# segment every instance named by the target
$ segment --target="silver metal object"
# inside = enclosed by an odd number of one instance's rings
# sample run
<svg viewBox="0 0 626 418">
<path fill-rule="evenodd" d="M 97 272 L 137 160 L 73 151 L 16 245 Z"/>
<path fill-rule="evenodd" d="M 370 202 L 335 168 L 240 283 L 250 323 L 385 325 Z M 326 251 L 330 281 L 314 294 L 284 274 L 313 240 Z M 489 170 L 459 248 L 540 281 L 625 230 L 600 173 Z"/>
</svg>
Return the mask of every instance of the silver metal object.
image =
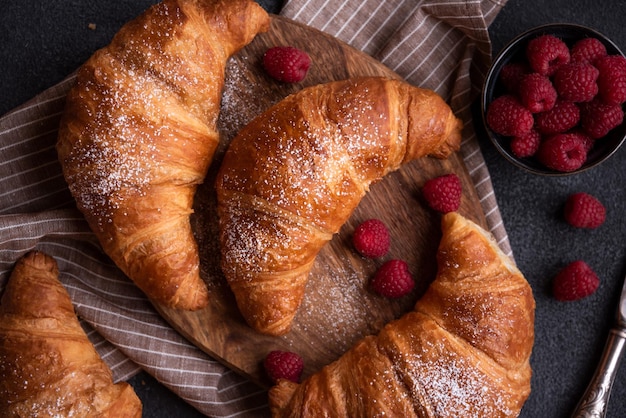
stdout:
<svg viewBox="0 0 626 418">
<path fill-rule="evenodd" d="M 626 278 L 623 286 L 617 313 L 617 321 L 615 326 L 611 329 L 599 364 L 584 394 L 574 412 L 571 418 L 600 418 L 606 415 L 611 389 L 619 364 L 621 355 L 626 343 Z"/>
</svg>

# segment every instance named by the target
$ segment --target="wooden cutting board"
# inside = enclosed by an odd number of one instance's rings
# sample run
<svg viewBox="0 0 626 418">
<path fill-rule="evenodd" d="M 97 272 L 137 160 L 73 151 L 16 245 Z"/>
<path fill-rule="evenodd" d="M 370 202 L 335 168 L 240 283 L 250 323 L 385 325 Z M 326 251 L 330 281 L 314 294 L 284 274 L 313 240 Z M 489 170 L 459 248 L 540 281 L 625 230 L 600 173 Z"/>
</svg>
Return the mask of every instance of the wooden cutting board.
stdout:
<svg viewBox="0 0 626 418">
<path fill-rule="evenodd" d="M 458 212 L 484 226 L 485 222 L 481 206 L 467 171 L 459 155 L 454 155 L 444 161 L 426 158 L 410 163 L 373 185 L 352 216 L 330 243 L 322 249 L 310 274 L 304 301 L 295 319 L 292 330 L 287 336 L 273 337 L 259 334 L 247 326 L 237 309 L 236 302 L 219 268 L 219 246 L 214 183 L 216 174 L 227 145 L 241 127 L 259 113 L 288 95 L 306 86 L 363 75 L 399 77 L 376 60 L 319 31 L 278 16 L 273 16 L 270 32 L 258 35 L 252 43 L 229 60 L 219 126 L 223 138 L 205 182 L 197 191 L 192 221 L 201 254 L 201 269 L 211 294 L 209 307 L 195 312 L 179 311 L 156 305 L 157 309 L 170 324 L 198 347 L 226 365 L 263 386 L 271 385 L 262 368 L 262 361 L 269 351 L 279 349 L 297 352 L 303 357 L 305 365 L 304 376 L 310 375 L 336 359 L 365 335 L 377 333 L 384 324 L 410 310 L 436 274 L 435 256 L 440 236 L 439 215 L 428 209 L 421 197 L 420 189 L 427 179 L 453 171 L 463 181 L 463 202 Z M 285 84 L 277 82 L 267 76 L 261 66 L 261 58 L 266 49 L 278 45 L 291 45 L 308 52 L 312 59 L 312 65 L 304 82 L 296 84 Z M 390 300 L 374 294 L 368 290 L 368 282 L 378 266 L 390 258 L 406 259 L 417 284 L 412 293 L 398 300 Z M 379 260 L 368 260 L 356 254 L 351 245 L 351 233 L 359 223 L 373 217 L 383 220 L 390 229 L 392 243 L 388 256 Z"/>
</svg>

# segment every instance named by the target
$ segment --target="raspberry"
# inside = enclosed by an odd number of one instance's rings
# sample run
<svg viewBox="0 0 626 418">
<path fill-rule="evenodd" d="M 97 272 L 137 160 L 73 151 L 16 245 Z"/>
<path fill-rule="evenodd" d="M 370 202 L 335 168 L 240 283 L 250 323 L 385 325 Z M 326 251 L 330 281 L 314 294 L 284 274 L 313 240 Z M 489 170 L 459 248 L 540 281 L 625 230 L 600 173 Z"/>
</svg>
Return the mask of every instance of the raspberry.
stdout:
<svg viewBox="0 0 626 418">
<path fill-rule="evenodd" d="M 583 138 L 583 142 L 585 146 L 587 153 L 589 153 L 593 147 L 595 142 L 595 140 L 583 133 L 579 133 L 580 136 L 581 134 Z"/>
<path fill-rule="evenodd" d="M 415 283 L 413 278 L 410 273 L 407 263 L 402 260 L 394 259 L 386 262 L 379 268 L 371 282 L 372 289 L 377 293 L 383 296 L 391 298 L 399 298 L 409 293 L 414 287 Z"/>
<path fill-rule="evenodd" d="M 624 113 L 621 105 L 617 105 L 605 104 L 596 98 L 591 102 L 585 103 L 581 105 L 581 127 L 584 132 L 588 134 L 591 138 L 595 139 L 603 137 L 608 134 L 608 132 L 622 123 L 624 117 Z"/>
<path fill-rule="evenodd" d="M 580 120 L 580 109 L 575 103 L 558 99 L 557 101 L 551 110 L 537 114 L 535 120 L 535 127 L 540 133 L 545 135 L 565 132 L 577 125 Z"/>
<path fill-rule="evenodd" d="M 602 42 L 596 38 L 583 38 L 575 43 L 570 50 L 571 62 L 586 62 L 592 64 L 594 63 L 596 59 L 600 58 L 607 55 L 607 51 L 606 48 Z"/>
<path fill-rule="evenodd" d="M 510 93 L 515 93 L 518 91 L 518 87 L 522 79 L 529 71 L 528 67 L 521 63 L 509 63 L 500 68 L 499 78 L 506 91 Z"/>
<path fill-rule="evenodd" d="M 452 212 L 458 210 L 461 202 L 462 192 L 462 186 L 459 178 L 456 174 L 452 173 L 430 179 L 423 185 L 422 192 L 424 197 L 431 208 L 442 213 Z"/>
<path fill-rule="evenodd" d="M 268 49 L 263 56 L 263 66 L 269 75 L 279 81 L 292 83 L 302 81 L 305 77 L 311 64 L 311 60 L 307 53 L 294 47 L 288 46 L 279 46 Z"/>
<path fill-rule="evenodd" d="M 353 234 L 353 245 L 358 252 L 365 257 L 374 258 L 382 257 L 388 252 L 390 244 L 390 234 L 385 224 L 381 221 L 377 219 L 369 219 L 360 224 L 355 230 Z"/>
<path fill-rule="evenodd" d="M 286 379 L 296 383 L 298 383 L 302 374 L 304 366 L 302 358 L 298 354 L 287 351 L 276 350 L 269 352 L 264 361 L 264 367 L 267 374 L 274 383 L 277 383 L 279 379 Z"/>
<path fill-rule="evenodd" d="M 557 92 L 549 78 L 537 73 L 532 73 L 524 76 L 520 81 L 518 93 L 522 103 L 525 107 L 533 113 L 543 112 L 551 109 L 555 104 L 557 97 Z"/>
<path fill-rule="evenodd" d="M 584 298 L 594 293 L 599 286 L 599 280 L 595 272 L 582 260 L 578 260 L 571 263 L 558 272 L 553 281 L 553 296 L 560 301 L 572 301 Z"/>
<path fill-rule="evenodd" d="M 489 106 L 486 117 L 487 123 L 492 130 L 497 133 L 506 136 L 521 136 L 530 131 L 534 123 L 533 116 L 531 112 L 527 109 L 512 95 L 503 95 L 493 100 Z"/>
<path fill-rule="evenodd" d="M 538 160 L 547 167 L 557 171 L 566 172 L 574 171 L 582 166 L 586 160 L 587 154 L 586 146 L 583 141 L 578 135 L 569 133 L 564 133 L 555 135 L 542 142 L 537 153 Z"/>
<path fill-rule="evenodd" d="M 583 192 L 571 194 L 567 199 L 564 208 L 564 216 L 566 221 L 572 226 L 579 228 L 583 228 L 594 229 L 603 224 L 606 218 L 606 210 L 603 204 L 595 197 Z"/>
<path fill-rule="evenodd" d="M 587 152 L 589 152 L 592 148 L 594 144 L 595 140 L 590 137 L 585 133 L 578 129 L 568 132 L 568 134 L 576 136 L 580 138 L 584 145 Z"/>
<path fill-rule="evenodd" d="M 569 49 L 563 41 L 555 36 L 551 35 L 543 35 L 531 40 L 528 44 L 526 50 L 526 55 L 530 66 L 534 71 L 547 76 L 552 76 L 556 71 L 560 65 L 569 63 L 570 59 L 570 54 Z"/>
<path fill-rule="evenodd" d="M 608 55 L 595 61 L 594 65 L 598 68 L 599 72 L 598 82 L 599 94 L 603 101 L 608 104 L 621 104 L 626 102 L 626 58 L 620 55 Z"/>
<path fill-rule="evenodd" d="M 596 67 L 588 63 L 570 63 L 559 67 L 554 76 L 554 86 L 560 98 L 574 102 L 587 102 L 592 100 L 598 92 L 598 86 L 597 82 L 599 71 Z"/>
<path fill-rule="evenodd" d="M 537 130 L 533 129 L 530 132 L 523 136 L 519 137 L 514 137 L 511 141 L 510 145 L 512 153 L 519 158 L 529 157 L 535 154 L 539 148 L 541 141 L 541 136 Z"/>
</svg>

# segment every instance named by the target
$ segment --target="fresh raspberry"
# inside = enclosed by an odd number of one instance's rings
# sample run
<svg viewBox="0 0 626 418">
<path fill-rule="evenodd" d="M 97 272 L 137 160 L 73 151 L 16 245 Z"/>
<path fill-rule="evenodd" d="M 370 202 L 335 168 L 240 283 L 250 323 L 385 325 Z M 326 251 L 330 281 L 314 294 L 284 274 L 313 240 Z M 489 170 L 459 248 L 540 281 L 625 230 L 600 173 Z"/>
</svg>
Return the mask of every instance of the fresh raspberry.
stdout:
<svg viewBox="0 0 626 418">
<path fill-rule="evenodd" d="M 552 76 L 556 71 L 560 65 L 569 63 L 570 59 L 570 54 L 568 46 L 562 40 L 555 36 L 551 35 L 543 35 L 531 40 L 528 44 L 526 50 L 526 56 L 530 66 L 534 71 L 547 76 Z"/>
<path fill-rule="evenodd" d="M 573 130 L 568 132 L 568 134 L 575 136 L 577 136 L 583 143 L 587 152 L 589 152 L 592 148 L 595 142 L 595 140 L 581 130 L 579 129 L 575 129 Z"/>
<path fill-rule="evenodd" d="M 530 71 L 528 67 L 521 63 L 508 63 L 501 68 L 499 74 L 499 78 L 501 83 L 505 89 L 509 93 L 517 93 L 519 84 L 524 76 Z"/>
<path fill-rule="evenodd" d="M 533 115 L 529 110 L 525 108 L 519 100 L 512 95 L 507 94 L 498 97 L 492 101 L 488 108 L 486 117 L 487 123 L 492 130 L 497 133 L 506 136 L 521 136 L 530 131 L 534 123 Z"/>
<path fill-rule="evenodd" d="M 456 174 L 452 173 L 427 180 L 422 189 L 422 193 L 428 204 L 432 209 L 442 213 L 452 212 L 458 210 L 461 202 L 462 192 L 462 186 L 459 178 Z"/>
<path fill-rule="evenodd" d="M 390 244 L 390 235 L 386 226 L 381 220 L 375 219 L 369 219 L 360 224 L 355 230 L 352 238 L 355 249 L 363 256 L 371 258 L 376 258 L 384 256 L 388 252 Z"/>
<path fill-rule="evenodd" d="M 582 192 L 571 194 L 567 199 L 564 208 L 564 216 L 566 221 L 571 225 L 578 228 L 583 228 L 594 229 L 603 224 L 606 218 L 606 210 L 603 204 L 595 197 L 589 194 Z"/>
<path fill-rule="evenodd" d="M 607 56 L 599 58 L 594 63 L 601 72 L 605 70 L 609 72 L 614 71 L 622 72 L 626 70 L 626 58 L 621 55 L 607 55 Z"/>
<path fill-rule="evenodd" d="M 587 155 L 586 147 L 583 141 L 578 135 L 569 133 L 557 134 L 547 139 L 542 142 L 538 151 L 537 156 L 540 162 L 547 167 L 557 171 L 566 172 L 571 172 L 581 167 L 585 162 Z"/>
<path fill-rule="evenodd" d="M 294 47 L 288 46 L 279 46 L 271 48 L 266 51 L 263 57 L 263 66 L 270 76 L 279 81 L 292 83 L 302 81 L 305 77 L 310 67 L 311 61 L 307 53 Z"/>
<path fill-rule="evenodd" d="M 621 104 L 626 102 L 626 58 L 620 55 L 607 55 L 607 56 L 597 59 L 594 64 L 599 70 L 598 84 L 599 90 L 599 94 L 603 101 L 608 104 Z"/>
<path fill-rule="evenodd" d="M 553 282 L 553 296 L 560 301 L 572 301 L 584 298 L 594 293 L 599 286 L 599 280 L 595 272 L 582 260 L 578 260 L 571 263 L 558 272 Z"/>
<path fill-rule="evenodd" d="M 537 130 L 533 129 L 530 132 L 523 136 L 519 137 L 514 137 L 511 141 L 510 145 L 512 153 L 519 158 L 523 158 L 532 156 L 536 153 L 539 148 L 541 141 L 541 136 Z"/>
<path fill-rule="evenodd" d="M 554 76 L 554 86 L 560 98 L 574 102 L 587 102 L 592 100 L 598 92 L 598 86 L 597 82 L 599 70 L 591 64 L 587 63 L 570 63 L 559 67 Z"/>
<path fill-rule="evenodd" d="M 535 118 L 535 127 L 541 134 L 545 135 L 565 132 L 574 127 L 580 122 L 580 109 L 575 103 L 568 101 L 557 99 L 557 101 L 551 110 L 537 114 Z"/>
<path fill-rule="evenodd" d="M 399 298 L 409 293 L 414 287 L 415 283 L 413 278 L 410 273 L 407 263 L 402 260 L 394 259 L 386 262 L 379 268 L 371 282 L 372 289 L 377 293 L 383 296 L 391 298 Z"/>
<path fill-rule="evenodd" d="M 596 59 L 606 56 L 607 52 L 606 48 L 600 40 L 596 38 L 583 38 L 575 43 L 570 49 L 571 62 L 586 62 L 592 64 L 594 63 Z"/>
<path fill-rule="evenodd" d="M 264 367 L 267 374 L 272 381 L 272 382 L 277 383 L 279 379 L 286 379 L 296 383 L 298 383 L 302 374 L 304 366 L 303 359 L 298 354 L 287 351 L 276 350 L 269 352 L 264 361 Z"/>
<path fill-rule="evenodd" d="M 557 99 L 557 91 L 548 77 L 537 73 L 532 73 L 524 76 L 520 81 L 518 93 L 522 103 L 525 107 L 533 113 L 543 112 L 551 109 L 554 105 Z"/>
<path fill-rule="evenodd" d="M 588 135 L 582 132 L 578 132 L 577 135 L 581 135 L 587 153 L 589 153 L 593 147 L 595 143 L 595 140 Z"/>
<path fill-rule="evenodd" d="M 622 122 L 624 117 L 624 113 L 621 105 L 613 105 L 604 103 L 596 98 L 592 101 L 587 103 L 581 104 L 581 127 L 584 132 L 588 134 L 591 138 L 596 139 L 603 137 L 609 133 L 613 128 L 619 126 Z"/>
</svg>

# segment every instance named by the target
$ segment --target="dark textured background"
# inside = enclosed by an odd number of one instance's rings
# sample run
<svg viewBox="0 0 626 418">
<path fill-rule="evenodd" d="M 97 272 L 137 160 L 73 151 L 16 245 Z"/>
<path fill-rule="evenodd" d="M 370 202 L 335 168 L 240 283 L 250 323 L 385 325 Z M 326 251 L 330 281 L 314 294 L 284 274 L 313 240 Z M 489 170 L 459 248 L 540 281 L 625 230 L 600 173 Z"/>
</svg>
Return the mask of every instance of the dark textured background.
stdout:
<svg viewBox="0 0 626 418">
<path fill-rule="evenodd" d="M 537 303 L 536 318 L 536 343 L 531 361 L 534 369 L 532 393 L 522 412 L 522 417 L 568 417 L 584 389 L 596 366 L 611 324 L 626 269 L 626 193 L 626 145 L 601 167 L 573 177 L 546 178 L 528 174 L 506 163 L 486 139 L 481 136 L 481 146 L 489 168 L 502 215 L 518 265 L 533 287 Z M 0 20 L 0 116 L 65 78 L 97 49 L 107 44 L 117 30 L 153 2 L 149 0 L 88 1 L 78 0 L 3 0 Z M 510 0 L 490 28 L 495 54 L 517 34 L 531 27 L 546 23 L 561 22 L 577 23 L 590 26 L 609 36 L 622 50 L 626 50 L 626 9 L 621 1 L 567 0 L 550 1 Z M 556 271 L 574 259 L 584 259 L 599 275 L 602 285 L 592 297 L 573 303 L 559 303 L 550 298 L 549 285 Z M 129 380 L 144 403 L 144 417 L 197 417 L 202 416 L 144 372 Z M 592 192 L 606 204 L 608 213 L 607 223 L 595 231 L 576 230 L 566 225 L 561 216 L 562 203 L 568 194 L 580 191 Z M 624 417 L 626 409 L 626 365 L 617 376 L 610 403 L 608 418 Z M 279 13 L 282 2 L 274 0 L 258 0 L 269 12 Z M 89 29 L 88 23 L 96 23 L 95 30 Z"/>
</svg>

